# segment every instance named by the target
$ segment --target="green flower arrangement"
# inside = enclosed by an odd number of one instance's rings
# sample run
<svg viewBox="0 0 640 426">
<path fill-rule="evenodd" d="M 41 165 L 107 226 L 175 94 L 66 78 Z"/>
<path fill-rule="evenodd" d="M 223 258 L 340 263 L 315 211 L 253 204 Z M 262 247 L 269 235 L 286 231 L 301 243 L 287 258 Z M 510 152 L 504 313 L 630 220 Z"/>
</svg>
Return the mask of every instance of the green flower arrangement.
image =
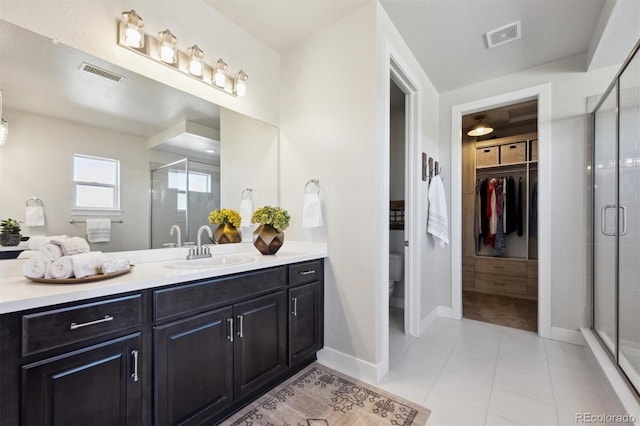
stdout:
<svg viewBox="0 0 640 426">
<path fill-rule="evenodd" d="M 253 214 L 251 219 L 252 223 L 269 224 L 279 231 L 283 231 L 287 229 L 289 225 L 290 217 L 287 211 L 279 207 L 263 206 L 256 210 Z"/>
<path fill-rule="evenodd" d="M 208 220 L 210 224 L 231 224 L 236 228 L 240 227 L 241 222 L 241 218 L 240 214 L 236 211 L 231 209 L 217 209 L 210 212 Z"/>
<path fill-rule="evenodd" d="M 0 221 L 0 229 L 1 227 L 0 233 L 5 234 L 20 234 L 21 230 L 21 228 L 18 221 L 11 218 L 7 218 L 7 219 Z"/>
</svg>

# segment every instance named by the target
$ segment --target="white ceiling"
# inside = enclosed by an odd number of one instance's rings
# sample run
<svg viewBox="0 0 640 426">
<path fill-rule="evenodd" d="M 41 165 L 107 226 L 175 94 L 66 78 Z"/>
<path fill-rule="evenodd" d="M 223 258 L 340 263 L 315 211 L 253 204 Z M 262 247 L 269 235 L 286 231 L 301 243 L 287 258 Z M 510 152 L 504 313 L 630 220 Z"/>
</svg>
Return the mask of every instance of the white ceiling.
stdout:
<svg viewBox="0 0 640 426">
<path fill-rule="evenodd" d="M 569 56 L 589 52 L 589 57 L 584 70 L 622 63 L 638 38 L 640 31 L 639 18 L 640 0 L 379 0 L 439 92 L 443 92 L 544 64 Z M 202 0 L 275 50 L 283 52 L 300 40 L 324 28 L 359 7 L 375 0 Z M 486 49 L 485 32 L 518 21 L 522 21 L 522 39 L 491 49 Z M 610 38 L 610 42 L 602 43 L 603 38 Z"/>
</svg>

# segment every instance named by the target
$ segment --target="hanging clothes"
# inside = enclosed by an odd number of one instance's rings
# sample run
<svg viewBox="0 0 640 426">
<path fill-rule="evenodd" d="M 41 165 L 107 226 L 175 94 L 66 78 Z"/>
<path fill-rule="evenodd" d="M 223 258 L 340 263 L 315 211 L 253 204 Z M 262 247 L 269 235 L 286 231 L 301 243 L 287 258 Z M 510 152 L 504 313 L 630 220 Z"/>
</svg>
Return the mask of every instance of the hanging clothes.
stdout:
<svg viewBox="0 0 640 426">
<path fill-rule="evenodd" d="M 494 242 L 494 247 L 496 251 L 496 256 L 503 256 L 506 251 L 506 244 L 504 235 L 503 230 L 503 211 L 502 207 L 503 203 L 503 179 L 496 179 L 494 185 L 495 190 L 494 193 L 496 196 L 495 210 L 496 220 L 496 230 Z"/>
<path fill-rule="evenodd" d="M 516 211 L 516 231 L 518 236 L 522 236 L 524 232 L 523 219 L 523 196 L 522 179 L 520 176 L 518 186 L 517 200 Z"/>
<path fill-rule="evenodd" d="M 506 200 L 505 205 L 506 205 L 504 218 L 505 220 L 505 233 L 508 234 L 516 231 L 516 220 L 517 212 L 516 203 L 517 205 L 516 199 L 517 195 L 515 182 L 514 177 L 510 176 L 507 178 L 506 193 Z"/>
<path fill-rule="evenodd" d="M 530 207 L 529 222 L 529 235 L 533 237 L 537 237 L 538 217 L 537 218 L 538 213 L 537 202 L 538 195 L 537 190 L 537 178 L 534 182 L 531 195 Z"/>
<path fill-rule="evenodd" d="M 493 180 L 486 180 L 486 197 L 487 199 L 486 208 L 484 212 L 487 223 L 487 229 L 486 236 L 484 236 L 484 245 L 494 247 L 495 229 L 496 224 L 492 217 L 494 215 L 495 193 L 494 191 Z"/>
<path fill-rule="evenodd" d="M 486 214 L 487 204 L 487 186 L 488 180 L 483 180 L 480 187 L 480 191 L 481 207 L 479 213 L 481 225 L 480 233 L 482 242 L 486 245 L 486 243 L 489 233 L 489 220 Z"/>
<path fill-rule="evenodd" d="M 474 200 L 474 213 L 473 217 L 474 227 L 474 237 L 475 243 L 474 248 L 476 255 L 481 248 L 482 228 L 480 217 L 481 206 L 480 193 L 481 183 L 480 179 L 476 179 L 475 193 Z"/>
</svg>

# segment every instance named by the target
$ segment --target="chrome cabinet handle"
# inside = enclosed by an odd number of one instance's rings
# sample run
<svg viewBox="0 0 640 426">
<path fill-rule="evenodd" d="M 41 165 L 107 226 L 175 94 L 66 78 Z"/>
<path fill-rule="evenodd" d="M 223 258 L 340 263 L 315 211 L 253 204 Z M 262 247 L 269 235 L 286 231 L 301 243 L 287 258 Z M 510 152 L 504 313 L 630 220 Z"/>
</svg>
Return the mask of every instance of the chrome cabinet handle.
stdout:
<svg viewBox="0 0 640 426">
<path fill-rule="evenodd" d="M 605 228 L 606 216 L 606 211 L 611 208 L 615 208 L 616 206 L 612 204 L 607 204 L 609 205 L 604 205 L 601 209 L 601 233 L 606 236 L 616 236 L 616 234 L 614 233 L 607 233 Z"/>
<path fill-rule="evenodd" d="M 312 269 L 313 270 L 302 271 L 298 273 L 303 276 L 304 276 L 312 274 L 315 274 L 316 271 Z"/>
<path fill-rule="evenodd" d="M 139 351 L 137 350 L 132 350 L 131 353 L 133 357 L 134 361 L 134 370 L 131 376 L 132 377 L 134 382 L 136 382 L 139 380 L 138 371 L 138 363 Z"/>
<path fill-rule="evenodd" d="M 89 326 L 105 322 L 111 321 L 115 318 L 109 315 L 106 315 L 104 318 L 84 323 L 82 323 L 78 324 L 74 322 L 70 324 L 70 330 L 73 330 L 88 326 Z"/>
<path fill-rule="evenodd" d="M 238 337 L 243 338 L 243 315 L 237 315 L 238 323 L 239 321 L 238 333 Z"/>
<path fill-rule="evenodd" d="M 228 341 L 229 339 L 231 343 L 232 342 L 234 341 L 234 331 L 233 322 L 234 322 L 233 318 L 227 318 L 227 323 L 229 327 L 229 331 L 227 337 Z"/>
<path fill-rule="evenodd" d="M 292 312 L 293 316 L 297 316 L 297 298 L 292 298 L 293 306 L 293 310 Z"/>
<path fill-rule="evenodd" d="M 626 234 L 627 232 L 627 219 L 626 208 L 625 206 L 621 206 L 619 207 L 622 212 L 622 230 L 619 235 L 620 236 L 622 236 Z"/>
</svg>

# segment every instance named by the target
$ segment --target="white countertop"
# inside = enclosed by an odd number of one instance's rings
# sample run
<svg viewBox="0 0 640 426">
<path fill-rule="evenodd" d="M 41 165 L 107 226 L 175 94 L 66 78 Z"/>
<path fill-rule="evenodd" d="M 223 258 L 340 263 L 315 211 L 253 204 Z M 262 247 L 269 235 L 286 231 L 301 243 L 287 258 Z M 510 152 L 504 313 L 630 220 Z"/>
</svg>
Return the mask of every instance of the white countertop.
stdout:
<svg viewBox="0 0 640 426">
<path fill-rule="evenodd" d="M 327 243 L 287 241 L 275 256 L 263 256 L 250 243 L 227 244 L 210 246 L 213 256 L 228 254 L 235 254 L 254 257 L 252 262 L 198 269 L 171 269 L 164 267 L 167 263 L 186 259 L 187 249 L 161 249 L 106 253 L 111 258 L 127 259 L 136 266 L 130 273 L 101 281 L 81 284 L 47 284 L 34 282 L 22 276 L 22 269 L 25 259 L 6 260 L 0 261 L 0 314 L 57 304 L 151 288 L 188 281 L 203 279 L 327 257 Z"/>
<path fill-rule="evenodd" d="M 29 246 L 29 245 L 28 241 L 24 241 L 17 244 L 19 245 L 13 246 L 0 246 L 0 252 L 9 251 L 18 251 L 27 250 Z"/>
</svg>

